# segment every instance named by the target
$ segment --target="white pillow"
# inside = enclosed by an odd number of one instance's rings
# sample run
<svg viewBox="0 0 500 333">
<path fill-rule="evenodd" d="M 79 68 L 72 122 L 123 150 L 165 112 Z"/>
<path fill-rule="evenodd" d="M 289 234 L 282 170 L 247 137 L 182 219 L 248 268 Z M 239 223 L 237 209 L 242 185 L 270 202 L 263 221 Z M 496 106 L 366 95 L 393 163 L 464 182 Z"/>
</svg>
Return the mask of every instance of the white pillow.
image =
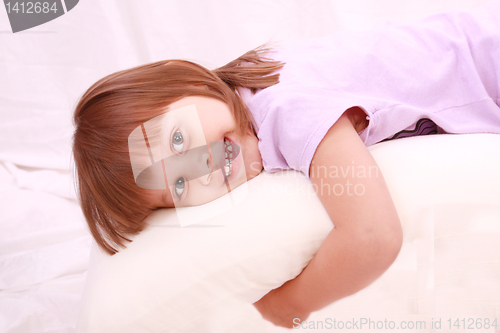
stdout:
<svg viewBox="0 0 500 333">
<path fill-rule="evenodd" d="M 246 306 L 258 300 L 270 290 L 297 276 L 316 252 L 333 225 L 324 208 L 312 189 L 311 183 L 302 173 L 290 170 L 272 174 L 264 172 L 247 183 L 247 197 L 231 211 L 199 223 L 180 228 L 174 209 L 162 209 L 148 217 L 149 227 L 134 239 L 126 249 L 111 257 L 93 248 L 83 307 L 79 328 L 79 332 L 194 332 L 198 326 L 200 332 L 208 332 L 207 327 L 212 324 L 214 331 L 221 332 L 216 318 L 231 309 L 231 319 L 237 323 L 247 318 Z M 258 317 L 246 327 L 251 332 L 257 332 L 261 324 Z M 238 306 L 244 306 L 243 312 L 237 311 Z M 217 205 L 214 201 L 205 206 Z M 231 325 L 228 321 L 221 326 Z"/>
<path fill-rule="evenodd" d="M 248 197 L 232 211 L 204 222 L 180 228 L 173 210 L 160 210 L 149 218 L 150 227 L 134 239 L 126 249 L 114 256 L 108 256 L 94 248 L 77 332 L 269 332 L 269 324 L 264 322 L 251 304 L 272 289 L 293 278 L 305 267 L 331 229 L 332 224 L 320 201 L 313 192 L 309 179 L 294 170 L 271 174 L 265 172 L 248 182 Z M 368 147 L 381 169 L 390 190 L 403 225 L 405 238 L 402 253 L 419 235 L 419 214 L 433 207 L 446 205 L 451 218 L 445 219 L 453 229 L 453 207 L 467 204 L 489 205 L 500 212 L 500 176 L 500 136 L 489 134 L 468 135 L 436 135 L 395 140 Z M 403 259 L 398 258 L 396 265 Z M 388 292 L 381 290 L 388 297 Z"/>
</svg>

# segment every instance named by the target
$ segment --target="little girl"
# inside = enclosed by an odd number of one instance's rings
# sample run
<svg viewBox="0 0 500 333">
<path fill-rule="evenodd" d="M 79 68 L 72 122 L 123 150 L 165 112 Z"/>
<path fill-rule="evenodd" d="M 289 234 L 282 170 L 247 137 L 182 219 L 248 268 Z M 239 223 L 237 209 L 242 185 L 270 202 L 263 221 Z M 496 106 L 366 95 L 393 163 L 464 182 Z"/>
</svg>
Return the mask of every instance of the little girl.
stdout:
<svg viewBox="0 0 500 333">
<path fill-rule="evenodd" d="M 162 61 L 111 74 L 95 83 L 81 98 L 74 115 L 75 129 L 73 151 L 78 178 L 79 201 L 93 236 L 102 249 L 113 255 L 133 235 L 145 228 L 144 218 L 157 208 L 203 204 L 222 195 L 221 186 L 230 179 L 237 185 L 256 176 L 264 169 L 271 172 L 284 169 L 300 170 L 309 177 L 335 226 L 313 259 L 299 276 L 269 293 L 254 304 L 264 317 L 279 326 L 292 327 L 294 318 L 306 319 L 310 313 L 362 289 L 379 277 L 395 261 L 402 243 L 402 232 L 396 210 L 382 176 L 360 177 L 353 173 L 329 173 L 332 167 L 376 168 L 376 164 L 366 147 L 379 142 L 408 136 L 439 133 L 500 133 L 500 1 L 494 1 L 470 13 L 438 14 L 414 25 L 388 25 L 366 33 L 344 33 L 312 40 L 299 41 L 276 50 L 257 48 L 222 67 L 211 71 L 191 62 L 179 60 Z M 129 133 L 154 117 L 190 106 L 196 107 L 206 142 L 229 142 L 240 148 L 239 155 L 230 161 L 232 169 L 194 179 L 178 178 L 169 180 L 167 189 L 148 189 L 137 186 L 132 170 L 128 144 Z M 189 149 L 190 132 L 175 120 L 169 125 L 167 142 L 175 154 L 182 154 Z M 362 184 L 363 192 L 334 191 L 337 185 Z M 237 163 L 244 163 L 245 174 L 236 171 Z M 197 196 L 203 190 L 206 196 Z"/>
</svg>

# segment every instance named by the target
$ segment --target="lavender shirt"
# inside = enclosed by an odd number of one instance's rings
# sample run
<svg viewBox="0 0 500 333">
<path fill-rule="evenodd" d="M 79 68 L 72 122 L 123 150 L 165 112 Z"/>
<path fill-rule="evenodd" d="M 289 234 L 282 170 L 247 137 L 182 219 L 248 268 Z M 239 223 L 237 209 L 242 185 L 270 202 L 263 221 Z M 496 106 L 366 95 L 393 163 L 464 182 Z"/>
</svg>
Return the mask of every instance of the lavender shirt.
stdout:
<svg viewBox="0 0 500 333">
<path fill-rule="evenodd" d="M 444 133 L 500 133 L 500 1 L 495 1 L 467 13 L 459 12 L 438 14 L 413 25 L 389 24 L 368 32 L 345 32 L 317 39 L 299 41 L 276 50 L 267 56 L 287 63 L 280 71 L 280 83 L 252 94 L 248 89 L 241 89 L 240 94 L 254 117 L 265 170 L 272 172 L 284 169 L 295 169 L 309 175 L 309 167 L 316 149 L 328 131 L 346 109 L 357 105 L 364 110 L 369 121 L 368 127 L 358 134 L 367 146 L 389 139 L 419 134 Z"/>
</svg>

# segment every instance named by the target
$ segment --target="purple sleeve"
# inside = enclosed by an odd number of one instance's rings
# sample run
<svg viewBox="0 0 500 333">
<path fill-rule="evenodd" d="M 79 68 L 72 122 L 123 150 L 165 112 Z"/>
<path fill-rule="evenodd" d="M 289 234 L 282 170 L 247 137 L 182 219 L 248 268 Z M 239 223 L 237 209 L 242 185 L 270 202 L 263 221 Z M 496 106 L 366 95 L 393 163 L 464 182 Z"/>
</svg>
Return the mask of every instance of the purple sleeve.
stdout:
<svg viewBox="0 0 500 333">
<path fill-rule="evenodd" d="M 255 99 L 251 107 L 267 111 L 261 113 L 253 114 L 258 125 L 259 149 L 262 155 L 265 171 L 274 172 L 286 169 L 293 169 L 301 171 L 309 177 L 309 168 L 317 147 L 328 131 L 343 113 L 347 109 L 353 106 L 359 106 L 365 109 L 368 114 L 371 107 L 361 99 L 356 99 L 360 102 L 354 105 L 345 95 L 329 91 L 325 91 L 316 87 L 301 87 L 295 90 L 289 88 L 281 92 L 278 85 L 264 90 L 260 94 L 259 99 Z"/>
</svg>

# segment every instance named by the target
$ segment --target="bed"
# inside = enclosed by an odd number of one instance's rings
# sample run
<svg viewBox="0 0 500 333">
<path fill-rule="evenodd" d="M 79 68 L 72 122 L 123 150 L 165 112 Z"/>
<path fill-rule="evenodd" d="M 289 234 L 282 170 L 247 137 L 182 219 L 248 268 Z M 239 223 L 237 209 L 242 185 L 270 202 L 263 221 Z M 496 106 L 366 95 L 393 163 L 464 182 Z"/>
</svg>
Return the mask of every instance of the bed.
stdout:
<svg viewBox="0 0 500 333">
<path fill-rule="evenodd" d="M 210 68 L 223 65 L 246 51 L 270 40 L 279 43 L 329 34 L 341 30 L 364 30 L 386 21 L 413 21 L 442 10 L 470 9 L 485 2 L 481 0 L 439 1 L 359 1 L 210 1 L 109 1 L 83 0 L 64 15 L 37 27 L 13 34 L 5 11 L 0 9 L 0 63 L 2 75 L 0 94 L 0 280 L 0 333 L 127 331 L 95 315 L 101 301 L 106 298 L 122 317 L 125 313 L 118 303 L 120 299 L 95 291 L 112 285 L 118 275 L 102 267 L 109 260 L 95 248 L 76 200 L 71 153 L 72 112 L 80 96 L 96 80 L 115 71 L 162 59 L 179 58 L 195 61 Z M 498 134 L 440 135 L 403 139 L 378 144 L 370 148 L 387 180 L 403 224 L 405 235 L 403 248 L 396 262 L 379 280 L 360 292 L 311 315 L 307 322 L 297 324 L 298 329 L 328 332 L 335 319 L 335 328 L 361 332 L 379 330 L 378 324 L 404 326 L 419 331 L 458 332 L 473 328 L 478 332 L 500 332 L 500 191 L 500 142 Z M 241 297 L 226 297 L 209 315 L 202 309 L 197 309 L 201 315 L 175 328 L 167 315 L 155 318 L 154 327 L 141 319 L 129 323 L 130 332 L 284 332 L 261 319 L 250 303 L 268 288 L 279 286 L 283 279 L 298 273 L 328 228 L 323 216 L 309 236 L 306 253 L 299 253 L 291 271 L 279 270 L 279 278 L 247 289 Z M 278 175 L 263 173 L 258 180 L 275 179 Z M 297 240 L 304 225 L 298 225 L 295 236 Z M 425 321 L 426 327 L 416 327 L 418 321 Z M 359 329 L 363 317 L 368 322 Z M 302 185 L 307 180 L 297 176 Z M 282 240 L 284 248 L 291 243 Z"/>
</svg>

